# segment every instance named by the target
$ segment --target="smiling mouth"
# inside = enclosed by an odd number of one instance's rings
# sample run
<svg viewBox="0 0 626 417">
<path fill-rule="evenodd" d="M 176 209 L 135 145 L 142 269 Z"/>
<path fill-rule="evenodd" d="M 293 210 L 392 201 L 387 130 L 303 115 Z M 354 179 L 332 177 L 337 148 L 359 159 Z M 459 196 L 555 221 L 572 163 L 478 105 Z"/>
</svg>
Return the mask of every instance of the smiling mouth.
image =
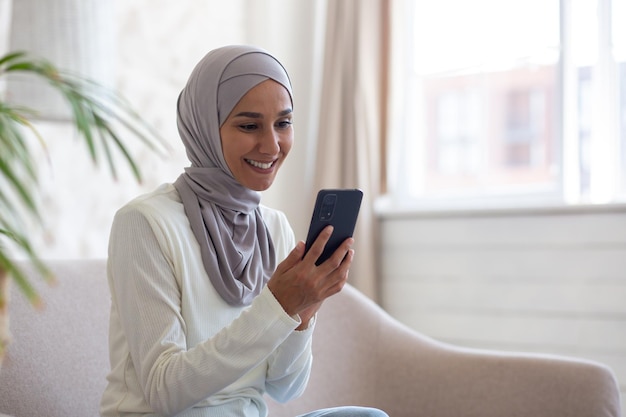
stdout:
<svg viewBox="0 0 626 417">
<path fill-rule="evenodd" d="M 248 159 L 244 160 L 249 164 L 255 167 L 262 169 L 268 169 L 272 167 L 276 161 L 275 160 L 270 162 L 262 162 Z"/>
</svg>

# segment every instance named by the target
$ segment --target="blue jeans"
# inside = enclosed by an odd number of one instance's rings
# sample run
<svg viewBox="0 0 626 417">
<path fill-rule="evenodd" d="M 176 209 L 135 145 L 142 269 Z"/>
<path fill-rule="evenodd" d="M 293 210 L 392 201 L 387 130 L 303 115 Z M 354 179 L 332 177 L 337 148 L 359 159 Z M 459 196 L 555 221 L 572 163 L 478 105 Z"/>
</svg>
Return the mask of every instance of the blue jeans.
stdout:
<svg viewBox="0 0 626 417">
<path fill-rule="evenodd" d="M 329 408 L 315 411 L 299 416 L 300 417 L 390 417 L 384 412 L 374 408 L 347 406 L 343 407 Z"/>
</svg>

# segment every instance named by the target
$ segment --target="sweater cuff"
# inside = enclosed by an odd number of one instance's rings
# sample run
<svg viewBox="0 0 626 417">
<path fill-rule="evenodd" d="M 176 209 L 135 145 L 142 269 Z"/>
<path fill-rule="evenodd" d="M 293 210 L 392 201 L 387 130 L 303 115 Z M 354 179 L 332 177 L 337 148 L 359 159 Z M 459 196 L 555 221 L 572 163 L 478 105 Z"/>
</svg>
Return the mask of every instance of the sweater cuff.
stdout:
<svg viewBox="0 0 626 417">
<path fill-rule="evenodd" d="M 286 313 L 282 306 L 275 297 L 271 291 L 266 285 L 263 289 L 260 295 L 268 300 L 270 307 L 280 315 L 282 316 L 284 320 L 288 321 L 292 324 L 294 329 L 301 324 L 301 318 L 297 315 L 290 315 Z"/>
</svg>

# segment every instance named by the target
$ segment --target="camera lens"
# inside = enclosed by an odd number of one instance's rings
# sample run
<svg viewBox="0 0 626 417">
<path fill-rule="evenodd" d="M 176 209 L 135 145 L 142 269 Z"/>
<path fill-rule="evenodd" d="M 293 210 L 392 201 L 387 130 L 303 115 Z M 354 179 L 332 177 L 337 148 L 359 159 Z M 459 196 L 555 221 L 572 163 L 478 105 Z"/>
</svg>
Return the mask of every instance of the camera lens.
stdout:
<svg viewBox="0 0 626 417">
<path fill-rule="evenodd" d="M 333 215 L 336 203 L 337 195 L 335 194 L 329 194 L 324 197 L 322 206 L 320 212 L 320 219 L 325 221 L 330 219 Z"/>
</svg>

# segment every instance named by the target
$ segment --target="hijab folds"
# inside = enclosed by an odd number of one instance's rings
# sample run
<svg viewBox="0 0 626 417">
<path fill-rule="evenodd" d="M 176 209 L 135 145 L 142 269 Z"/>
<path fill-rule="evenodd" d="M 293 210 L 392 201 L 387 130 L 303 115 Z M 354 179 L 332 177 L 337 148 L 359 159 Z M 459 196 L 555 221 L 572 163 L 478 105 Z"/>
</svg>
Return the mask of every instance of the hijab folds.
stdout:
<svg viewBox="0 0 626 417">
<path fill-rule="evenodd" d="M 276 264 L 274 245 L 259 210 L 260 194 L 243 186 L 235 179 L 227 165 L 221 147 L 220 128 L 240 99 L 251 89 L 269 78 L 279 83 L 292 95 L 291 84 L 285 69 L 276 59 L 264 50 L 248 46 L 228 46 L 212 50 L 196 65 L 178 99 L 177 122 L 179 132 L 191 164 L 174 184 L 181 198 L 194 235 L 200 246 L 203 264 L 208 276 L 216 290 L 227 303 L 235 306 L 248 305 L 260 292 L 275 270 Z"/>
</svg>

